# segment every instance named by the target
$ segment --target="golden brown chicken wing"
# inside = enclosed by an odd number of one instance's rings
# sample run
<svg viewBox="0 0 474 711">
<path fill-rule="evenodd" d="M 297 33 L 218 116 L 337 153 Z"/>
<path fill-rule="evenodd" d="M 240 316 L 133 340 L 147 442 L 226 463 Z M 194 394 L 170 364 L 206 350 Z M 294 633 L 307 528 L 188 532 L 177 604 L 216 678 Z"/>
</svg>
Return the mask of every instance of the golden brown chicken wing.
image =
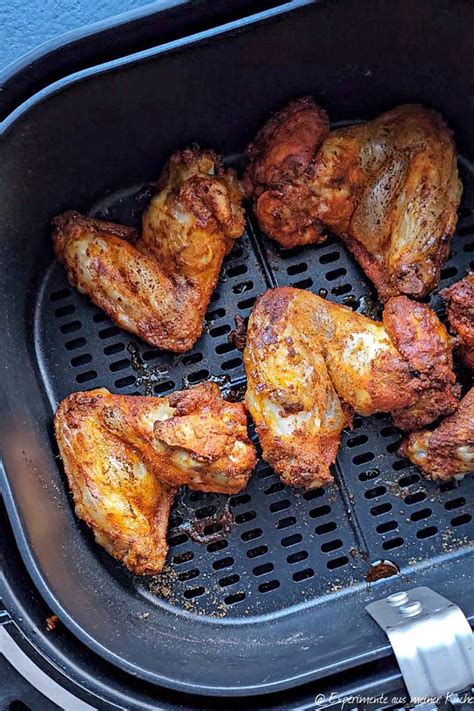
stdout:
<svg viewBox="0 0 474 711">
<path fill-rule="evenodd" d="M 75 393 L 61 402 L 55 416 L 55 431 L 60 453 L 73 497 L 77 515 L 90 526 L 98 543 L 136 574 L 154 574 L 160 572 L 164 564 L 167 552 L 166 535 L 169 513 L 175 490 L 162 483 L 145 463 L 139 452 L 111 433 L 103 421 L 101 415 L 104 400 L 111 396 L 104 388 L 85 393 Z"/>
<path fill-rule="evenodd" d="M 350 423 L 351 408 L 363 416 L 379 412 L 392 412 L 397 424 L 410 428 L 423 426 L 441 414 L 452 412 L 456 406 L 458 393 L 452 366 L 449 336 L 436 315 L 425 306 L 400 296 L 390 300 L 386 306 L 383 325 L 342 306 L 327 301 L 307 291 L 291 288 L 277 288 L 267 292 L 257 301 L 250 318 L 244 359 L 248 382 L 246 402 L 255 423 L 262 446 L 263 455 L 285 482 L 295 486 L 314 487 L 333 481 L 328 466 L 335 461 L 342 429 Z"/>
<path fill-rule="evenodd" d="M 447 313 L 449 322 L 453 330 L 457 335 L 456 344 L 460 358 L 468 367 L 474 370 L 474 273 L 469 273 L 466 277 L 440 292 L 440 296 L 442 297 L 446 304 Z"/>
<path fill-rule="evenodd" d="M 247 435 L 245 410 L 241 403 L 229 403 L 224 401 L 216 384 L 207 383 L 163 398 L 112 395 L 105 389 L 75 393 L 61 402 L 55 417 L 55 432 L 64 466 L 74 498 L 77 515 L 91 527 L 98 542 L 136 574 L 153 574 L 161 571 L 166 555 L 166 533 L 169 510 L 177 487 L 184 484 L 202 491 L 236 493 L 245 486 L 256 463 L 255 450 Z"/>
<path fill-rule="evenodd" d="M 448 480 L 454 478 L 461 479 L 466 474 L 474 471 L 474 388 L 471 389 L 460 402 L 456 411 L 444 420 L 432 431 L 424 430 L 410 434 L 400 447 L 399 453 L 408 458 L 429 478 L 435 480 Z"/>
<path fill-rule="evenodd" d="M 188 390 L 175 392 L 164 398 L 109 395 L 103 405 L 102 419 L 110 431 L 141 453 L 148 467 L 164 482 L 173 487 L 185 485 L 201 491 L 233 494 L 245 487 L 256 462 L 255 450 L 248 437 L 246 412 L 242 403 L 231 403 L 224 400 L 217 385 L 213 383 L 203 383 Z"/>
<path fill-rule="evenodd" d="M 400 106 L 369 122 L 328 132 L 326 116 L 309 97 L 293 102 L 273 117 L 257 136 L 247 151 L 249 163 L 244 180 L 248 194 L 254 197 L 255 211 L 262 230 L 287 248 L 322 240 L 323 228 L 328 228 L 341 237 L 376 287 L 382 300 L 402 293 L 419 298 L 429 293 L 439 281 L 440 270 L 449 253 L 450 241 L 455 228 L 461 189 L 452 134 L 438 113 L 417 105 Z"/>
<path fill-rule="evenodd" d="M 183 352 L 191 348 L 201 334 L 203 317 L 219 275 L 223 259 L 245 228 L 241 192 L 232 172 L 223 169 L 218 158 L 210 151 L 187 150 L 172 155 L 157 185 L 157 192 L 144 214 L 142 234 L 138 239 L 134 230 L 70 212 L 56 217 L 53 238 L 56 256 L 65 265 L 69 281 L 101 308 L 121 327 L 138 335 L 152 345 L 177 352 Z"/>
</svg>

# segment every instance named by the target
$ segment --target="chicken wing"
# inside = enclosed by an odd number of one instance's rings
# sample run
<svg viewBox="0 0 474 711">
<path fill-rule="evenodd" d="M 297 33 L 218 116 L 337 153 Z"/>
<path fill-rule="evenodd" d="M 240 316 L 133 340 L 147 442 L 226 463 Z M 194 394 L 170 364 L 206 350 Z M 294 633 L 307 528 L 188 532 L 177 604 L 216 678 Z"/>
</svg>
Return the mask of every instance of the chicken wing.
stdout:
<svg viewBox="0 0 474 711">
<path fill-rule="evenodd" d="M 166 555 L 166 531 L 170 507 L 177 487 L 186 484 L 195 489 L 225 493 L 236 493 L 245 486 L 256 463 L 255 450 L 247 435 L 245 410 L 241 403 L 229 403 L 223 400 L 217 385 L 209 383 L 162 398 L 113 395 L 104 389 L 72 394 L 61 402 L 55 417 L 55 431 L 60 453 L 75 503 L 76 512 L 92 529 L 98 543 L 136 574 L 153 574 L 161 571 Z"/>
<path fill-rule="evenodd" d="M 448 480 L 453 478 L 462 479 L 467 473 L 474 472 L 474 388 L 471 389 L 460 402 L 456 411 L 444 420 L 432 431 L 424 430 L 410 434 L 400 447 L 399 454 L 408 458 L 429 478 L 435 480 Z"/>
<path fill-rule="evenodd" d="M 457 335 L 456 344 L 460 358 L 468 367 L 474 370 L 474 273 L 469 273 L 466 277 L 440 292 L 440 295 L 446 304 L 448 319 L 452 329 Z"/>
<path fill-rule="evenodd" d="M 150 470 L 161 480 L 172 487 L 187 485 L 195 490 L 228 494 L 235 494 L 245 487 L 256 462 L 255 450 L 248 437 L 246 412 L 242 403 L 225 402 L 216 383 L 203 383 L 185 391 L 179 391 L 163 398 L 110 395 L 104 403 L 101 416 L 108 429 L 123 441 L 140 452 Z"/>
<path fill-rule="evenodd" d="M 111 396 L 104 388 L 85 393 L 75 393 L 61 402 L 55 416 L 55 431 L 60 453 L 74 500 L 76 514 L 90 526 L 98 543 L 136 574 L 150 575 L 160 572 L 164 564 L 167 552 L 166 535 L 169 513 L 175 490 L 162 483 L 145 463 L 139 452 L 111 433 L 102 420 L 101 414 L 103 402 Z"/>
<path fill-rule="evenodd" d="M 188 351 L 201 335 L 203 318 L 222 265 L 222 261 L 244 229 L 241 191 L 231 171 L 223 169 L 218 158 L 211 151 L 186 150 L 172 155 L 157 185 L 157 192 L 143 216 L 142 233 L 140 237 L 131 229 L 71 212 L 55 217 L 53 239 L 56 255 L 66 268 L 69 281 L 101 308 L 121 327 L 138 335 L 152 345 L 176 352 Z"/>
<path fill-rule="evenodd" d="M 401 293 L 418 298 L 430 292 L 438 283 L 442 266 L 448 255 L 462 189 L 458 176 L 455 148 L 451 133 L 438 113 L 417 105 L 400 106 L 369 122 L 329 131 L 327 117 L 308 96 L 293 102 L 270 119 L 247 150 L 249 163 L 244 178 L 247 194 L 253 196 L 256 215 L 263 231 L 286 248 L 321 241 L 325 227 L 341 237 L 376 287 L 382 301 Z"/>
<path fill-rule="evenodd" d="M 440 414 L 452 412 L 457 404 L 458 392 L 453 371 L 449 337 L 443 325 L 430 309 L 403 296 L 393 298 L 386 306 L 383 323 L 377 323 L 345 307 L 327 301 L 307 291 L 286 287 L 267 291 L 257 302 L 250 316 L 244 360 L 248 380 L 246 402 L 255 423 L 262 446 L 263 455 L 285 482 L 295 486 L 314 487 L 333 481 L 328 466 L 335 461 L 342 429 L 351 423 L 351 409 L 364 416 L 379 412 L 391 412 L 397 424 L 410 428 L 425 426 Z"/>
</svg>

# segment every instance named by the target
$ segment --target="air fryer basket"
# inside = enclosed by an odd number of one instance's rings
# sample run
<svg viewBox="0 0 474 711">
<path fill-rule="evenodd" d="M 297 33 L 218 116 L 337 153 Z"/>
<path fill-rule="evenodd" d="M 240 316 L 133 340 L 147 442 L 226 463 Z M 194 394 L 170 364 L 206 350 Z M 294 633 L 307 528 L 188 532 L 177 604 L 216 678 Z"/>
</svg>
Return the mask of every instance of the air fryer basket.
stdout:
<svg viewBox="0 0 474 711">
<path fill-rule="evenodd" d="M 168 569 L 155 579 L 135 578 L 94 544 L 90 533 L 75 519 L 52 436 L 52 415 L 59 400 L 75 390 L 104 386 L 114 392 L 165 394 L 212 377 L 231 398 L 245 385 L 242 355 L 228 339 L 237 315 L 247 317 L 257 296 L 274 285 L 290 285 L 328 294 L 329 298 L 371 315 L 378 310 L 373 290 L 343 246 L 331 236 L 324 245 L 283 252 L 259 232 L 250 214 L 246 234 L 228 257 L 207 313 L 205 333 L 193 349 L 181 357 L 158 351 L 119 329 L 69 285 L 51 252 L 49 220 L 55 214 L 70 207 L 129 224 L 137 223 L 151 191 L 147 188 L 172 150 L 194 142 L 212 146 L 238 164 L 238 153 L 273 108 L 295 96 L 312 93 L 328 110 L 333 122 L 363 120 L 403 101 L 419 101 L 440 110 L 456 132 L 464 194 L 453 254 L 443 271 L 440 289 L 463 276 L 474 248 L 474 190 L 472 121 L 473 59 L 470 33 L 474 12 L 468 2 L 375 2 L 364 4 L 346 1 L 308 4 L 257 23 L 247 21 L 236 31 L 216 32 L 82 73 L 34 96 L 6 121 L 0 151 L 0 209 L 3 340 L 2 448 L 5 468 L 3 492 L 21 552 L 39 590 L 65 623 L 87 644 L 120 667 L 165 686 L 209 694 L 259 693 L 287 687 L 390 654 L 387 640 L 363 610 L 368 601 L 410 584 L 426 584 L 451 598 L 472 616 L 472 520 L 473 480 L 438 485 L 423 479 L 415 468 L 395 455 L 400 436 L 387 416 L 355 419 L 353 430 L 344 434 L 332 488 L 303 492 L 284 487 L 268 466 L 261 462 L 245 492 L 229 499 L 234 524 L 226 534 L 218 521 L 223 497 L 193 493 L 182 494 L 170 521 Z M 204 546 L 191 540 L 185 530 L 190 518 L 209 522 L 205 532 L 217 533 L 216 540 Z M 369 566 L 385 558 L 393 562 L 401 574 L 367 585 Z M 441 313 L 442 305 L 435 293 L 429 303 Z"/>
</svg>

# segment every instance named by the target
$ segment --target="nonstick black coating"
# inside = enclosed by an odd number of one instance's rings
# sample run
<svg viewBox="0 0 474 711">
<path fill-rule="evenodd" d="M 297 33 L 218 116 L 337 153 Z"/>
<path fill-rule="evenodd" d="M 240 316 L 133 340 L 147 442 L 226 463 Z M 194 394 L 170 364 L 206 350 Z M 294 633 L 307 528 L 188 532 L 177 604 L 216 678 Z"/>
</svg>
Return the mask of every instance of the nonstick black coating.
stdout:
<svg viewBox="0 0 474 711">
<path fill-rule="evenodd" d="M 75 634 L 112 662 L 149 680 L 196 693 L 221 694 L 260 693 L 290 686 L 391 653 L 384 636 L 364 612 L 366 602 L 412 584 L 428 584 L 472 613 L 471 479 L 455 485 L 429 483 L 395 453 L 400 436 L 387 417 L 356 419 L 354 430 L 344 435 L 333 488 L 302 493 L 284 487 L 266 465 L 260 465 L 247 490 L 229 501 L 234 520 L 230 534 L 206 546 L 191 541 L 183 529 L 183 519 L 211 517 L 209 530 L 219 533 L 218 515 L 222 497 L 187 494 L 172 518 L 168 571 L 153 581 L 133 577 L 97 547 L 74 515 L 52 439 L 51 422 L 56 403 L 71 391 L 105 385 L 115 392 L 167 392 L 213 376 L 226 392 L 245 382 L 240 353 L 227 341 L 236 315 L 247 316 L 256 297 L 270 286 L 284 283 L 329 293 L 327 297 L 371 313 L 376 307 L 373 290 L 338 241 L 331 238 L 325 245 L 283 253 L 261 235 L 250 220 L 245 237 L 228 258 L 207 315 L 205 333 L 193 350 L 179 357 L 154 350 L 118 328 L 70 286 L 51 254 L 49 219 L 70 207 L 129 223 L 138 221 L 149 192 L 146 188 L 172 150 L 196 141 L 234 157 L 273 108 L 293 97 L 312 92 L 336 121 L 362 120 L 403 101 L 418 101 L 440 109 L 455 130 L 465 191 L 458 232 L 441 287 L 459 279 L 469 265 L 474 243 L 472 106 L 473 72 L 469 24 L 474 14 L 468 2 L 373 2 L 365 4 L 344 1 L 309 5 L 264 22 L 117 64 L 104 71 L 91 70 L 77 81 L 68 80 L 32 100 L 6 122 L 0 150 L 0 212 L 3 318 L 2 449 L 6 473 L 3 488 L 9 514 L 25 561 L 39 590 Z M 365 579 L 371 563 L 388 558 L 400 569 L 400 575 L 368 586 Z"/>
</svg>

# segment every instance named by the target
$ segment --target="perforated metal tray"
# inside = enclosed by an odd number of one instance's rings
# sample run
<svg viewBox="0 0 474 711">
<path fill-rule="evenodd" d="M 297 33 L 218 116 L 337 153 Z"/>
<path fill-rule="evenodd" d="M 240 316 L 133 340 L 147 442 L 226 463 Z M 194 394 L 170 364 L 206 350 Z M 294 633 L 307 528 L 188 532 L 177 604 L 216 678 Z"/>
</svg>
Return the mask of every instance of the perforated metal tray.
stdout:
<svg viewBox="0 0 474 711">
<path fill-rule="evenodd" d="M 97 548 L 96 553 L 102 564 L 152 602 L 159 601 L 193 614 L 205 613 L 221 619 L 273 613 L 305 601 L 321 600 L 365 583 L 371 564 L 385 558 L 393 562 L 404 577 L 415 564 L 440 556 L 458 555 L 472 535 L 473 480 L 435 484 L 424 479 L 413 465 L 395 454 L 402 436 L 386 414 L 368 418 L 355 417 L 353 429 L 344 433 L 335 471 L 335 486 L 303 492 L 286 487 L 262 460 L 246 490 L 229 500 L 234 522 L 229 534 L 206 546 L 192 541 L 181 524 L 210 517 L 205 533 L 219 533 L 222 525 L 210 521 L 219 515 L 223 497 L 195 492 L 181 493 L 170 522 L 170 550 L 165 574 L 153 579 L 134 578 Z M 67 284 L 63 268 L 54 262 L 48 270 L 37 306 L 35 350 L 53 406 L 73 390 L 104 386 L 118 393 L 162 395 L 210 378 L 218 382 L 227 396 L 238 396 L 245 383 L 242 355 L 228 339 L 238 315 L 247 317 L 257 296 L 272 286 L 287 285 L 310 290 L 376 318 L 379 311 L 374 291 L 341 243 L 331 236 L 324 245 L 284 251 L 260 234 L 250 214 L 246 234 L 226 260 L 219 283 L 208 308 L 204 335 L 191 351 L 180 357 L 154 349 L 112 324 L 107 316 Z M 136 225 L 150 192 L 145 185 L 111 195 L 91 208 L 92 215 Z M 462 277 L 474 249 L 474 214 L 464 204 L 453 246 L 453 254 L 442 273 L 440 289 Z M 441 300 L 434 294 L 428 301 L 442 314 Z M 464 183 L 473 179 L 464 165 Z"/>
<path fill-rule="evenodd" d="M 460 152 L 472 157 L 472 106 L 465 97 L 473 93 L 471 3 L 460 0 L 454 13 L 448 0 L 427 0 L 367 3 L 362 13 L 358 2 L 313 2 L 297 0 L 268 13 L 91 68 L 47 88 L 20 107 L 0 126 L 0 313 L 4 330 L 0 344 L 0 445 L 6 473 L 0 473 L 1 489 L 18 546 L 34 584 L 51 608 L 79 639 L 116 666 L 153 683 L 196 694 L 245 696 L 285 689 L 392 655 L 386 637 L 365 612 L 367 602 L 409 585 L 426 585 L 456 602 L 472 619 L 474 592 L 472 573 L 472 478 L 455 485 L 431 484 L 396 454 L 399 436 L 387 416 L 356 420 L 353 431 L 344 434 L 333 487 L 308 493 L 288 489 L 261 463 L 246 491 L 229 502 L 234 521 L 230 533 L 205 546 L 188 539 L 179 506 L 171 517 L 168 571 L 156 581 L 133 577 L 94 543 L 88 529 L 76 519 L 53 439 L 52 418 L 58 401 L 74 390 L 105 386 L 114 392 L 166 392 L 213 376 L 227 392 L 244 383 L 241 353 L 227 341 L 236 315 L 247 316 L 257 295 L 275 284 L 294 284 L 371 312 L 374 307 L 372 289 L 338 241 L 283 254 L 259 233 L 249 216 L 248 232 L 225 263 L 222 278 L 208 310 L 206 331 L 192 352 L 177 357 L 154 350 L 118 329 L 66 283 L 62 268 L 52 260 L 50 217 L 71 207 L 128 223 L 138 220 L 148 194 L 143 182 L 155 178 L 170 151 L 196 141 L 228 155 L 240 151 L 272 109 L 295 96 L 313 93 L 335 121 L 365 119 L 404 101 L 417 101 L 440 110 L 453 128 Z M 474 174 L 468 161 L 462 162 L 463 206 L 452 258 L 445 268 L 441 287 L 461 277 L 469 264 L 474 235 Z M 203 520 L 222 505 L 221 497 L 187 494 L 185 512 Z M 373 562 L 389 558 L 400 574 L 368 584 L 366 575 Z"/>
</svg>

